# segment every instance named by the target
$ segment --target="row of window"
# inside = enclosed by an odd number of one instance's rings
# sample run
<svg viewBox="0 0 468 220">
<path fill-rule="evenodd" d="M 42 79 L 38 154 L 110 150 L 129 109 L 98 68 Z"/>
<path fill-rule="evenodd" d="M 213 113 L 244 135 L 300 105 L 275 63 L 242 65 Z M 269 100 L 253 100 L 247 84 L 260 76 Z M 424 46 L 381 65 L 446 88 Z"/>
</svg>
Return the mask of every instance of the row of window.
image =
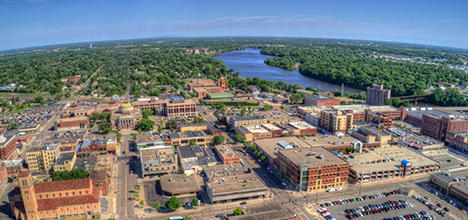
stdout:
<svg viewBox="0 0 468 220">
<path fill-rule="evenodd" d="M 69 195 L 69 194 L 67 191 L 65 194 L 65 197 L 68 197 Z M 58 193 L 58 197 L 62 197 L 62 193 Z M 45 194 L 45 198 L 49 198 L 49 195 L 47 194 Z M 85 190 L 85 194 L 89 194 L 88 190 Z M 42 199 L 43 198 L 42 195 L 39 195 L 39 199 Z M 52 197 L 55 198 L 55 193 L 52 193 Z M 82 191 L 78 191 L 80 196 L 81 194 L 82 196 Z M 75 192 L 72 192 L 72 196 L 75 196 Z M 89 205 L 88 208 L 89 210 Z"/>
</svg>

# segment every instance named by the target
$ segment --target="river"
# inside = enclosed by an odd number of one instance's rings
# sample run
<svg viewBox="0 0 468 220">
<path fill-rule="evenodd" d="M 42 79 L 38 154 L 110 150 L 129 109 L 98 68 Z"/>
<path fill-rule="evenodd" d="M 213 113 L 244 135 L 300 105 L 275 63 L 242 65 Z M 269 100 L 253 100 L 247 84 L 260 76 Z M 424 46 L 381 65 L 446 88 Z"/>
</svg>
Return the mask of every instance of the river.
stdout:
<svg viewBox="0 0 468 220">
<path fill-rule="evenodd" d="M 234 71 L 239 71 L 241 77 L 245 78 L 249 77 L 253 78 L 256 77 L 273 81 L 279 81 L 283 80 L 285 83 L 289 84 L 293 83 L 302 86 L 307 87 L 320 88 L 326 90 L 334 90 L 336 89 L 341 90 L 341 85 L 326 82 L 305 76 L 300 73 L 298 69 L 292 70 L 287 70 L 280 68 L 267 65 L 263 61 L 268 58 L 274 58 L 271 56 L 260 54 L 260 49 L 255 49 L 247 48 L 249 49 L 227 52 L 213 58 L 224 61 L 228 69 L 234 69 Z M 359 93 L 363 91 L 361 90 L 344 86 L 344 91 L 350 94 Z"/>
</svg>

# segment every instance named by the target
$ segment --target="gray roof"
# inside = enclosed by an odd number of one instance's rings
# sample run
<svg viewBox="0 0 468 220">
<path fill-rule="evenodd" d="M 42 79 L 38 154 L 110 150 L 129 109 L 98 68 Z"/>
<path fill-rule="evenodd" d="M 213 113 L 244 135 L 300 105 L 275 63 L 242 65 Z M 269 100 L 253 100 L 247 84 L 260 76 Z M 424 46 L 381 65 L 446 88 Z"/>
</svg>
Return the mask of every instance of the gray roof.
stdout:
<svg viewBox="0 0 468 220">
<path fill-rule="evenodd" d="M 266 118 L 262 115 L 257 115 L 253 116 L 244 116 L 232 117 L 231 120 L 236 121 L 251 120 L 259 119 L 263 119 Z"/>
<path fill-rule="evenodd" d="M 85 148 L 90 146 L 92 142 L 92 140 L 90 139 L 86 139 L 88 140 L 84 140 L 82 144 L 77 146 L 75 149 L 75 152 L 80 152 L 82 148 Z"/>
<path fill-rule="evenodd" d="M 199 146 L 182 146 L 178 147 L 178 152 L 181 158 L 188 158 L 197 157 L 196 154 L 201 152 L 201 150 Z"/>
<path fill-rule="evenodd" d="M 65 161 L 71 161 L 73 159 L 75 152 L 67 152 L 65 153 L 60 153 L 60 154 L 57 158 L 55 164 L 56 165 L 64 165 Z"/>
<path fill-rule="evenodd" d="M 73 169 L 94 169 L 96 165 L 97 159 L 96 155 L 91 157 L 85 157 L 77 158 L 75 162 Z"/>
<path fill-rule="evenodd" d="M 310 99 L 318 101 L 325 100 L 337 100 L 337 99 L 332 97 L 326 96 L 306 96 L 306 99 Z"/>
</svg>

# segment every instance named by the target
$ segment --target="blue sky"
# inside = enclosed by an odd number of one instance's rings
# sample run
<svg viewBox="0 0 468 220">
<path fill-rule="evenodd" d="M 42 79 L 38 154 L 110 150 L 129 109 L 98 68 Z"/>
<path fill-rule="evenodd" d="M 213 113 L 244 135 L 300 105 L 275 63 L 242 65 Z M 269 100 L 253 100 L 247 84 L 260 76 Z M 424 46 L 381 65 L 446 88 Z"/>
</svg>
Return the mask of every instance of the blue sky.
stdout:
<svg viewBox="0 0 468 220">
<path fill-rule="evenodd" d="M 81 0 L 0 0 L 0 50 L 67 43 L 125 39 L 161 37 L 248 36 L 267 36 L 355 39 L 425 44 L 463 48 L 468 48 L 468 1 L 464 0 L 442 1 L 420 0 L 388 1 L 345 0 L 341 1 L 327 0 L 282 1 L 274 0 L 237 0 L 233 1 L 221 0 L 212 1 L 204 0 L 134 0 L 130 1 L 118 0 L 95 1 Z"/>
</svg>

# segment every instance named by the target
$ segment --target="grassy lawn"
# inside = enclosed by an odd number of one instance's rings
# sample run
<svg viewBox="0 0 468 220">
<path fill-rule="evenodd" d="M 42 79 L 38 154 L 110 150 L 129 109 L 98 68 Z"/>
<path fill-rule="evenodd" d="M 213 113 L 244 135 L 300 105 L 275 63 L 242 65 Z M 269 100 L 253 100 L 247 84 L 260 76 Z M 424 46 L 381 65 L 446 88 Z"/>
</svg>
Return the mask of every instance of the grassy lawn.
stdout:
<svg viewBox="0 0 468 220">
<path fill-rule="evenodd" d="M 23 93 L 7 92 L 0 92 L 0 94 L 11 94 L 26 95 L 43 95 L 51 96 L 53 95 L 49 95 L 48 93 L 40 93 L 36 92 L 32 93 Z"/>
</svg>

